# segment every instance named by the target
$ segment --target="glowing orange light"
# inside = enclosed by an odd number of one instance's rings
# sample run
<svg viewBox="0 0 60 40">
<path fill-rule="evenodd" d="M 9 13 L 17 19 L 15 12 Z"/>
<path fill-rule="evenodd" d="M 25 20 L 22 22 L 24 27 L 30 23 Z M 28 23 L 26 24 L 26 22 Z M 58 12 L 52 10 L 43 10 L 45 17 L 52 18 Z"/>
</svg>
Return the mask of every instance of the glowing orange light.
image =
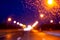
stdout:
<svg viewBox="0 0 60 40">
<path fill-rule="evenodd" d="M 47 4 L 48 9 L 53 9 L 55 6 L 57 9 L 58 6 L 56 2 L 56 0 L 48 0 L 46 6 Z"/>
<path fill-rule="evenodd" d="M 11 34 L 7 34 L 6 37 L 7 40 L 10 40 L 11 38 Z"/>
<path fill-rule="evenodd" d="M 53 0 L 48 0 L 48 4 L 53 4 Z"/>
<path fill-rule="evenodd" d="M 41 32 L 37 30 L 31 30 L 38 35 L 41 35 L 39 36 L 44 37 L 46 34 L 43 32 Z"/>
<path fill-rule="evenodd" d="M 8 18 L 9 23 L 12 19 L 10 18 Z"/>
<path fill-rule="evenodd" d="M 38 33 L 38 31 L 36 30 L 31 30 L 34 32 Z"/>
<path fill-rule="evenodd" d="M 57 8 L 57 5 L 56 0 L 47 0 L 43 1 L 44 3 L 43 2 L 43 7 L 48 11 L 54 11 L 51 9 L 56 8 Z"/>
<path fill-rule="evenodd" d="M 43 18 L 44 16 L 44 14 L 40 14 L 40 17 Z"/>
<path fill-rule="evenodd" d="M 47 40 L 44 38 L 42 38 L 42 40 Z"/>
</svg>

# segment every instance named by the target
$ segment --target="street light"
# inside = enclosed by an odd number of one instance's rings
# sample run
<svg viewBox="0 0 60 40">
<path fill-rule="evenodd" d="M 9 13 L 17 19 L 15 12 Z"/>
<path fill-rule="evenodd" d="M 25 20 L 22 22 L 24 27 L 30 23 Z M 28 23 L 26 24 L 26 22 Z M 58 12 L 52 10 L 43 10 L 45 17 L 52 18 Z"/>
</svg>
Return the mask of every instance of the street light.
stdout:
<svg viewBox="0 0 60 40">
<path fill-rule="evenodd" d="M 44 16 L 44 14 L 40 14 L 40 17 L 43 18 Z"/>
<path fill-rule="evenodd" d="M 56 6 L 56 2 L 53 0 L 47 0 L 46 7 L 46 9 L 50 11 L 52 9 Z"/>
<path fill-rule="evenodd" d="M 47 7 L 49 11 L 49 13 L 50 11 L 52 15 L 55 16 L 56 19 L 55 20 L 58 25 L 59 21 L 59 14 L 58 14 L 60 6 L 59 7 L 59 3 L 56 2 L 59 0 L 48 0 L 48 4 Z M 53 22 L 52 20 L 51 22 Z"/>
<path fill-rule="evenodd" d="M 17 21 L 13 21 L 14 25 L 16 22 Z"/>
<path fill-rule="evenodd" d="M 9 23 L 11 21 L 13 20 L 10 18 L 8 18 Z"/>
<path fill-rule="evenodd" d="M 60 25 L 60 20 L 59 23 Z"/>
<path fill-rule="evenodd" d="M 50 23 L 53 23 L 53 20 L 50 20 Z"/>
<path fill-rule="evenodd" d="M 19 22 L 17 22 L 17 25 L 19 25 Z"/>
<path fill-rule="evenodd" d="M 53 0 L 48 0 L 48 4 L 50 5 L 53 4 Z"/>
</svg>

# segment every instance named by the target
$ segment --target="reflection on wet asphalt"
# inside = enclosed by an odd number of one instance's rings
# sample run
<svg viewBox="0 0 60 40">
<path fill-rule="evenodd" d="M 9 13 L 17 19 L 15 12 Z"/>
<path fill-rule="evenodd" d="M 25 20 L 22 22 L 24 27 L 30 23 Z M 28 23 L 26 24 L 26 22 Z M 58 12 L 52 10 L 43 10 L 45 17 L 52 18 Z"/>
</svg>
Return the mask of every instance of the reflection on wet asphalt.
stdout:
<svg viewBox="0 0 60 40">
<path fill-rule="evenodd" d="M 44 32 L 32 31 L 33 32 L 29 31 L 31 32 L 25 31 L 27 32 L 21 31 L 15 31 L 11 32 L 0 32 L 0 40 L 60 40 L 60 37 L 59 36 L 55 36 L 48 34 Z"/>
</svg>

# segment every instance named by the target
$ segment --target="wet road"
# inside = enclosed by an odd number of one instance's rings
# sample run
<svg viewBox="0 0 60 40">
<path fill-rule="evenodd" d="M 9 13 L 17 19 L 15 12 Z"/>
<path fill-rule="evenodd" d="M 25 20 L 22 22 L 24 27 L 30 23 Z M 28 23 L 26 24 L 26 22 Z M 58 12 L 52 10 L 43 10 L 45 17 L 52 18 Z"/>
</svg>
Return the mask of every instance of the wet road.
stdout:
<svg viewBox="0 0 60 40">
<path fill-rule="evenodd" d="M 46 32 L 40 32 L 36 30 L 28 31 L 30 32 L 26 31 L 27 32 L 16 30 L 18 31 L 14 30 L 16 31 L 5 31 L 7 32 L 3 31 L 0 30 L 0 40 L 60 40 L 60 36 L 52 35 L 54 34 L 49 34 Z"/>
</svg>

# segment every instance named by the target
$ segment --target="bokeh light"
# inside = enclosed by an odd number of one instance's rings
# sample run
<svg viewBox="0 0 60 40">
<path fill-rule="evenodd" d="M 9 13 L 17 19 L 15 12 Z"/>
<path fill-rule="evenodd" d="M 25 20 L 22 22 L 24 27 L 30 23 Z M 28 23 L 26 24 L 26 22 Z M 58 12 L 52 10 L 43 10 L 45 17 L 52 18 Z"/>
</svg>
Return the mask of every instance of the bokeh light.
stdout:
<svg viewBox="0 0 60 40">
<path fill-rule="evenodd" d="M 59 23 L 60 25 L 60 20 Z"/>
<path fill-rule="evenodd" d="M 12 22 L 12 18 L 8 18 L 9 23 L 11 20 Z"/>
<path fill-rule="evenodd" d="M 55 21 L 51 20 L 50 19 L 50 23 L 53 23 Z"/>
<path fill-rule="evenodd" d="M 40 14 L 40 17 L 43 18 L 44 16 L 44 14 Z"/>
<path fill-rule="evenodd" d="M 14 25 L 16 22 L 17 21 L 13 21 Z"/>
<path fill-rule="evenodd" d="M 23 27 L 21 28 L 26 28 L 26 25 L 25 25 L 21 23 L 18 25 Z"/>
<path fill-rule="evenodd" d="M 17 25 L 19 25 L 19 22 L 17 22 Z"/>
<path fill-rule="evenodd" d="M 48 0 L 48 4 L 51 4 L 49 5 L 53 4 L 53 0 Z"/>
</svg>

